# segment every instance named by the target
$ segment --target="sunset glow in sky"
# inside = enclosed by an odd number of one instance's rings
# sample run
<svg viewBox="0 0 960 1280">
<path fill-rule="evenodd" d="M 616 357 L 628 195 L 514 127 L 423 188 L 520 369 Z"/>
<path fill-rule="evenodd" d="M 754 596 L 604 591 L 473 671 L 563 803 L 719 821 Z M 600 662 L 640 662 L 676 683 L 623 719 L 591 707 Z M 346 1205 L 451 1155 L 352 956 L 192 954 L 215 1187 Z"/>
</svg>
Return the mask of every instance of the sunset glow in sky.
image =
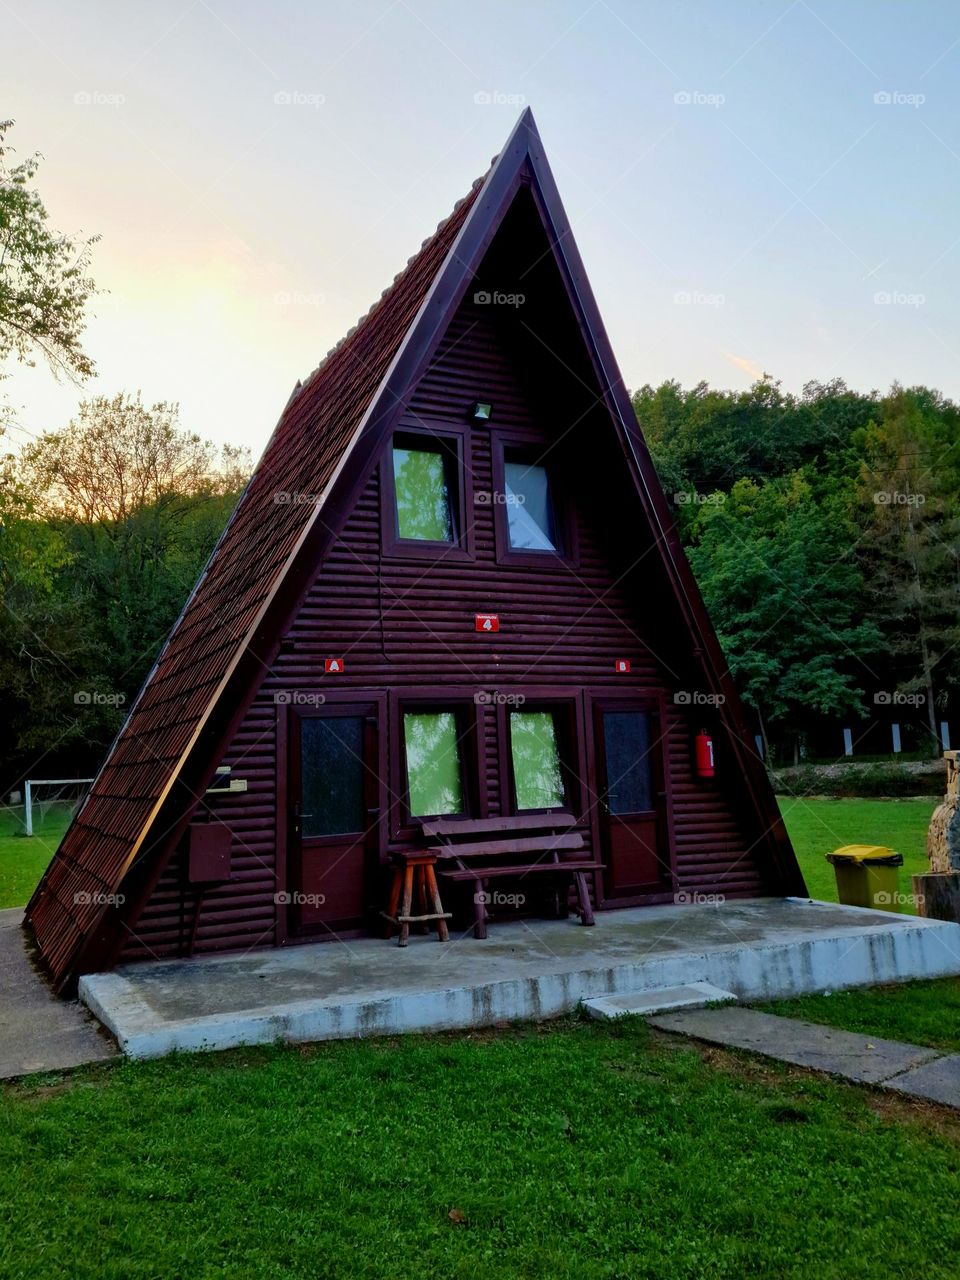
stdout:
<svg viewBox="0 0 960 1280">
<path fill-rule="evenodd" d="M 628 386 L 674 378 L 737 387 L 766 370 L 796 391 L 808 380 L 841 376 L 858 389 L 924 381 L 960 397 L 960 13 L 955 4 L 828 0 L 513 0 L 277 0 L 269 5 L 223 0 L 126 1 L 3 0 L 5 88 L 0 114 L 17 119 L 10 140 L 20 154 L 43 152 L 38 184 L 58 230 L 100 234 L 92 272 L 106 293 L 96 300 L 85 343 L 100 372 L 84 389 L 55 383 L 45 367 L 17 370 L 5 386 L 25 433 L 64 426 L 82 395 L 141 389 L 145 398 L 180 401 L 183 425 L 211 439 L 262 448 L 293 386 L 362 315 L 502 145 L 523 105 L 532 106 Z"/>
</svg>

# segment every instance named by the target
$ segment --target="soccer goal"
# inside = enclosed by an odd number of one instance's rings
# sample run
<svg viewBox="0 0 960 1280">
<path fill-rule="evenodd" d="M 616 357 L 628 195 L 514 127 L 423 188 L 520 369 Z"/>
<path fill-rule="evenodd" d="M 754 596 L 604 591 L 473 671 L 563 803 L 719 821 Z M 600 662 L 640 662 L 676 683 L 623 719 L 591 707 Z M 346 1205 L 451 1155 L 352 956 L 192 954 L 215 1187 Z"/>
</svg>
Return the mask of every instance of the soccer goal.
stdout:
<svg viewBox="0 0 960 1280">
<path fill-rule="evenodd" d="M 80 779 L 29 779 L 24 782 L 23 792 L 24 824 L 24 834 L 31 837 L 34 833 L 34 820 L 38 817 L 41 824 L 51 810 L 63 811 L 69 819 L 81 804 L 94 778 Z"/>
</svg>

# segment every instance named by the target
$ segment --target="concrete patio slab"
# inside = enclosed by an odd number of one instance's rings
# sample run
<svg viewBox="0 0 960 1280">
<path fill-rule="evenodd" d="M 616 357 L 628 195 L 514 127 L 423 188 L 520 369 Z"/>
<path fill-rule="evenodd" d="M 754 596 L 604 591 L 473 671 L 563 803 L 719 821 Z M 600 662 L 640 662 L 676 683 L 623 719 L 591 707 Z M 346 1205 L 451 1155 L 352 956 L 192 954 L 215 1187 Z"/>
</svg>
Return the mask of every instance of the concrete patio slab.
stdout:
<svg viewBox="0 0 960 1280">
<path fill-rule="evenodd" d="M 613 1020 L 630 1015 L 648 1016 L 652 1014 L 683 1008 L 697 1008 L 717 1002 L 735 1002 L 737 998 L 732 992 L 725 991 L 707 982 L 697 982 L 680 986 L 655 988 L 639 992 L 598 998 L 585 1001 L 584 1006 L 590 1016 L 599 1020 Z"/>
<path fill-rule="evenodd" d="M 955 1107 L 960 1107 L 960 1054 L 953 1053 L 909 1070 L 893 1079 L 884 1082 L 886 1087 L 917 1097 Z"/>
<path fill-rule="evenodd" d="M 402 952 L 392 943 L 371 939 L 128 966 L 81 979 L 80 997 L 117 1037 L 122 1050 L 134 1057 L 284 1040 L 293 1042 L 484 1026 L 507 1020 L 553 1017 L 575 1009 L 584 1000 L 707 981 L 744 999 L 772 998 L 843 987 L 960 974 L 960 924 L 797 899 L 761 900 L 640 908 L 598 914 L 596 928 L 584 928 L 575 920 L 496 923 L 482 943 L 469 935 L 442 945 L 431 937 L 414 937 Z"/>
<path fill-rule="evenodd" d="M 879 1084 L 941 1056 L 938 1050 L 848 1032 L 827 1026 L 741 1008 L 687 1010 L 653 1016 L 647 1020 L 654 1027 L 726 1047 L 747 1050 L 785 1062 L 840 1076 L 859 1083 Z"/>
<path fill-rule="evenodd" d="M 117 1047 L 77 1001 L 65 1001 L 56 997 L 32 964 L 22 926 L 22 908 L 0 910 L 0 1080 L 26 1074 L 65 1069 L 118 1056 Z"/>
</svg>

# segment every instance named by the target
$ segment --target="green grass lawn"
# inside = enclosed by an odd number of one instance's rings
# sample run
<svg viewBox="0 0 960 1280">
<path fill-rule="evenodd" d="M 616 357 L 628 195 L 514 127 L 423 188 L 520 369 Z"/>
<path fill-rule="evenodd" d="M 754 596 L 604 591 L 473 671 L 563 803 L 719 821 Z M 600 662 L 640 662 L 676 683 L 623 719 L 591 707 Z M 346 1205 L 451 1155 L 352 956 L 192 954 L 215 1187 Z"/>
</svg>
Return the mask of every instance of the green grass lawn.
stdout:
<svg viewBox="0 0 960 1280">
<path fill-rule="evenodd" d="M 929 870 L 926 855 L 926 833 L 936 799 L 849 799 L 795 798 L 780 796 L 781 810 L 811 896 L 822 900 L 837 901 L 834 867 L 826 861 L 825 854 L 842 845 L 856 843 L 885 845 L 903 854 L 905 863 L 899 872 L 899 889 L 906 894 L 911 891 L 911 875 Z"/>
<path fill-rule="evenodd" d="M 305 1049 L 259 1050 L 81 1070 L 64 1079 L 36 1079 L 0 1090 L 0 1273 L 11 1278 L 134 1280 L 141 1277 L 494 1277 L 817 1277 L 953 1277 L 960 1244 L 960 1125 L 947 1114 L 771 1064 L 701 1052 L 648 1031 L 638 1019 L 612 1027 L 572 1019 L 538 1027 L 470 1035 L 324 1044 Z"/>
<path fill-rule="evenodd" d="M 23 1280 L 131 1280 L 174 1277 L 475 1277 L 777 1277 L 953 1277 L 960 1244 L 960 1119 L 938 1110 L 741 1055 L 701 1049 L 649 1032 L 639 1019 L 612 1026 L 573 1019 L 503 1031 L 246 1051 L 89 1068 L 0 1087 L 0 1275 Z M 836 896 L 824 851 L 855 840 L 891 844 L 919 869 L 931 802 L 785 799 L 782 806 L 812 894 Z M 766 1009 L 870 1033 L 960 1050 L 960 981 L 949 980 L 779 1002 Z M 0 827 L 0 905 L 24 903 L 66 825 L 59 812 L 29 841 Z"/>
<path fill-rule="evenodd" d="M 960 1052 L 960 978 L 939 979 L 801 997 L 794 999 L 769 1002 L 756 1006 L 768 1012 L 825 1024 L 852 1031 Z"/>
<path fill-rule="evenodd" d="M 20 906 L 25 904 L 59 844 L 68 823 L 71 810 L 68 805 L 49 806 L 42 818 L 38 812 L 34 813 L 34 836 L 29 838 L 17 833 L 23 831 L 23 809 L 0 808 L 0 908 Z"/>
</svg>

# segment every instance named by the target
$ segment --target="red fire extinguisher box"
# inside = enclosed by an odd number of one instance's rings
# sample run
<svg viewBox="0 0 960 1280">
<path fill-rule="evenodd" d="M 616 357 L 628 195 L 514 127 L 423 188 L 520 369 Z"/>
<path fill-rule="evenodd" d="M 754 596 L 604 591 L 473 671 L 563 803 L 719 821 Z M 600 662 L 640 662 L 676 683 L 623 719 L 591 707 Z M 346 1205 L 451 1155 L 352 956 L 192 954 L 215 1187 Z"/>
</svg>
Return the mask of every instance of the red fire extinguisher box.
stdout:
<svg viewBox="0 0 960 1280">
<path fill-rule="evenodd" d="M 696 777 L 709 780 L 715 776 L 715 768 L 713 742 L 712 735 L 702 728 L 695 736 L 694 745 L 694 760 Z"/>
</svg>

